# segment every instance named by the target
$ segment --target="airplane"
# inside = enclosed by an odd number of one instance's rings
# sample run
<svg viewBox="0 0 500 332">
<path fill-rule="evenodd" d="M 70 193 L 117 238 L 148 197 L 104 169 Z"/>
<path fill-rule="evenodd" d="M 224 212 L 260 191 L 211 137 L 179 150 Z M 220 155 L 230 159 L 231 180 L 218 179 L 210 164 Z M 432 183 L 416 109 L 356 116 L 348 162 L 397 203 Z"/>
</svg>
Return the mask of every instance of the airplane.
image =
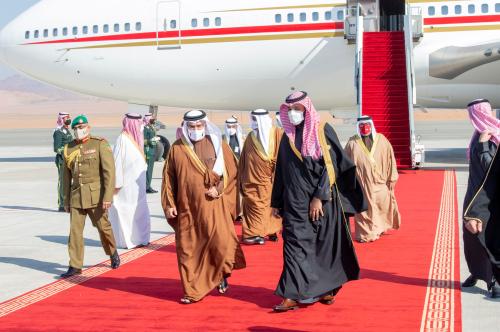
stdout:
<svg viewBox="0 0 500 332">
<path fill-rule="evenodd" d="M 307 90 L 320 110 L 356 106 L 355 67 L 356 47 L 349 40 L 350 6 L 355 2 L 365 6 L 365 13 L 378 28 L 388 25 L 387 14 L 402 14 L 411 6 L 419 36 L 414 35 L 413 54 L 417 104 L 424 107 L 463 108 L 471 100 L 482 97 L 489 99 L 493 105 L 500 107 L 500 36 L 500 0 L 471 1 L 377 0 L 348 1 L 316 0 L 105 0 L 41 0 L 15 19 L 0 32 L 0 59 L 20 71 L 38 80 L 66 89 L 90 95 L 125 101 L 132 105 L 156 106 L 162 105 L 199 108 L 243 110 L 259 107 L 277 109 L 285 95 L 296 89 Z"/>
</svg>

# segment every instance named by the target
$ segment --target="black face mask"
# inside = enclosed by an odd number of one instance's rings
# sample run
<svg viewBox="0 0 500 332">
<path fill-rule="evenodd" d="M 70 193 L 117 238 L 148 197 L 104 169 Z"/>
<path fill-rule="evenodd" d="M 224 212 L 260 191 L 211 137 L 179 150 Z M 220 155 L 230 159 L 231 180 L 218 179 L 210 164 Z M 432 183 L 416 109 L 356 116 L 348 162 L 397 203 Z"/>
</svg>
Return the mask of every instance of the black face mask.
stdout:
<svg viewBox="0 0 500 332">
<path fill-rule="evenodd" d="M 66 119 L 68 120 L 65 120 L 64 124 L 68 126 L 69 125 L 71 124 L 72 120 L 70 119 Z"/>
</svg>

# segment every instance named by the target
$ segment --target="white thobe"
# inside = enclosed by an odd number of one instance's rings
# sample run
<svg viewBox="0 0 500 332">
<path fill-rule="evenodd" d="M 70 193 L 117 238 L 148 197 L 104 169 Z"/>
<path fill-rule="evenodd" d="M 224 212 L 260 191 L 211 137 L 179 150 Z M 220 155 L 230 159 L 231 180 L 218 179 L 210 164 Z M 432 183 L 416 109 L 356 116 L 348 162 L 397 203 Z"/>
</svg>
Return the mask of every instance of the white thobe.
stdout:
<svg viewBox="0 0 500 332">
<path fill-rule="evenodd" d="M 113 204 L 109 212 L 109 216 L 112 226 L 116 242 L 117 248 L 132 248 L 142 245 L 147 245 L 150 240 L 150 232 L 151 228 L 150 213 L 146 198 L 146 177 L 147 165 L 143 154 L 133 139 L 124 132 L 117 139 L 113 152 L 115 162 L 116 176 L 115 188 L 120 188 L 119 192 L 114 197 Z"/>
</svg>

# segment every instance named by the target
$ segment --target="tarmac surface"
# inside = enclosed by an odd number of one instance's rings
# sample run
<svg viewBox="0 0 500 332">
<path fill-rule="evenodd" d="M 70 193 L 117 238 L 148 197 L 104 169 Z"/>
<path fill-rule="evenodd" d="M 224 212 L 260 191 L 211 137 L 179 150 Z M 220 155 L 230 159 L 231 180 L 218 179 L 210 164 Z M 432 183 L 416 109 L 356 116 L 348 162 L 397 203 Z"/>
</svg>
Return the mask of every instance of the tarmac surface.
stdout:
<svg viewBox="0 0 500 332">
<path fill-rule="evenodd" d="M 0 130 L 0 303 L 56 280 L 58 275 L 66 271 L 68 262 L 67 246 L 66 246 L 69 229 L 69 215 L 57 212 L 57 175 L 52 148 L 52 129 L 17 130 Z M 472 131 L 470 124 L 463 120 L 451 120 L 447 121 L 416 121 L 416 131 L 426 148 L 426 161 L 424 168 L 456 169 L 459 211 L 458 216 L 461 216 L 463 198 L 466 190 L 468 171 L 466 151 Z M 500 299 L 487 298 L 486 285 L 480 281 L 477 286 L 469 289 L 464 289 L 462 293 L 462 318 L 464 331 L 500 331 Z M 107 259 L 100 245 L 97 231 L 88 220 L 85 230 L 85 267 L 92 266 Z M 152 228 L 151 241 L 160 238 L 173 231 L 166 222 L 161 208 L 160 194 L 147 195 L 152 217 Z M 354 122 L 351 120 L 334 126 L 343 143 L 355 132 Z M 92 134 L 107 138 L 112 144 L 120 132 L 120 128 L 94 128 Z M 163 163 L 156 163 L 152 188 L 160 189 Z M 461 281 L 465 280 L 469 274 L 462 253 L 461 256 Z M 176 128 L 169 127 L 158 132 L 171 140 Z M 461 218 L 456 221 L 461 229 Z"/>
</svg>

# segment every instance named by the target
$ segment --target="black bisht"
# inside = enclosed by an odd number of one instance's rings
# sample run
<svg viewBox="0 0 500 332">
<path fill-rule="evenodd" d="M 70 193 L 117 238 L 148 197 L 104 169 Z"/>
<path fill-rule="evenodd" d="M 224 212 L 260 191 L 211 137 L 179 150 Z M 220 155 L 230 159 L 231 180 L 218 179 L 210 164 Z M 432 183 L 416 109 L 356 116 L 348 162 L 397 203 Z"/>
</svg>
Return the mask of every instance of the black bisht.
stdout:
<svg viewBox="0 0 500 332">
<path fill-rule="evenodd" d="M 483 231 L 478 234 L 478 238 L 486 250 L 492 263 L 500 270 L 500 158 L 497 151 L 489 168 L 484 181 L 482 185 L 473 197 L 471 202 L 464 212 L 464 219 L 468 220 L 473 219 L 480 220 L 483 224 Z M 499 271 L 497 271 L 495 277 L 499 278 Z"/>
<path fill-rule="evenodd" d="M 333 128 L 327 124 L 323 128 L 335 174 L 335 185 L 331 187 L 325 163 L 326 158 L 316 161 L 309 157 L 302 157 L 287 135 L 283 135 L 277 160 L 275 179 L 272 197 L 272 207 L 280 209 L 283 218 L 284 258 L 283 270 L 275 293 L 281 297 L 296 300 L 308 300 L 315 299 L 336 289 L 348 281 L 359 279 L 359 267 L 345 213 L 358 213 L 367 210 L 367 203 L 356 176 L 356 167 L 345 153 Z M 317 222 L 311 222 L 309 215 L 309 205 L 313 197 L 319 197 L 323 202 L 324 216 Z"/>
</svg>

